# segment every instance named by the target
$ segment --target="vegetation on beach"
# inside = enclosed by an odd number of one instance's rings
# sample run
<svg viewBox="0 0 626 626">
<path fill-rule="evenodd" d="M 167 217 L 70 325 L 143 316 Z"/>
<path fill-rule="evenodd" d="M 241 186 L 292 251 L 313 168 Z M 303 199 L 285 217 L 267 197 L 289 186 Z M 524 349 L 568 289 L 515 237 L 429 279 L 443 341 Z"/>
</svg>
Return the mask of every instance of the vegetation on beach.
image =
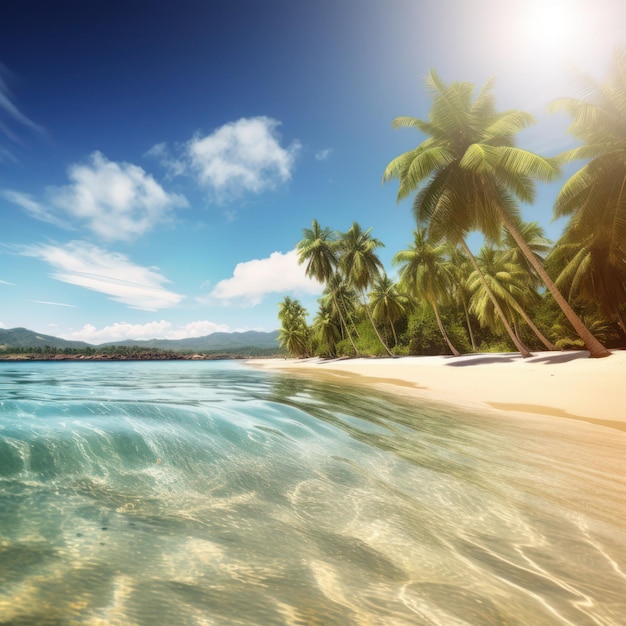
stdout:
<svg viewBox="0 0 626 626">
<path fill-rule="evenodd" d="M 149 360 L 215 360 L 241 358 L 252 358 L 260 356 L 271 356 L 275 354 L 275 350 L 248 348 L 238 352 L 234 351 L 206 351 L 198 352 L 175 350 L 167 350 L 150 347 L 138 346 L 122 346 L 116 345 L 92 347 L 66 347 L 62 348 L 46 345 L 37 347 L 27 346 L 0 346 L 0 361 L 22 361 L 29 360 L 62 361 L 71 360 L 104 361 Z"/>
<path fill-rule="evenodd" d="M 583 144 L 551 159 L 515 146 L 515 136 L 533 122 L 531 116 L 518 110 L 497 111 L 490 82 L 477 92 L 471 83 L 443 83 L 433 70 L 426 81 L 433 101 L 428 120 L 402 116 L 392 121 L 395 128 L 415 128 L 426 137 L 420 145 L 389 162 L 382 181 L 399 180 L 398 201 L 414 193 L 413 210 L 416 226 L 411 244 L 392 259 L 398 270 L 398 283 L 387 276 L 375 250 L 384 245 L 356 222 L 345 234 L 333 231 L 314 221 L 297 246 L 300 262 L 306 265 L 306 274 L 325 285 L 319 311 L 310 327 L 300 303 L 287 297 L 281 304 L 281 343 L 293 356 L 330 356 L 457 353 L 478 350 L 515 350 L 528 357 L 531 350 L 586 347 L 592 357 L 609 356 L 607 348 L 622 343 L 626 337 L 626 50 L 616 53 L 610 75 L 604 85 L 587 80 L 586 99 L 561 99 L 551 106 L 569 113 L 573 119 L 569 132 Z M 554 217 L 570 217 L 561 238 L 552 246 L 539 225 L 522 221 L 518 202 L 533 202 L 536 182 L 549 182 L 559 177 L 561 163 L 582 159 L 586 162 L 563 186 L 554 204 Z M 472 230 L 482 232 L 485 244 L 476 256 L 465 241 Z"/>
</svg>

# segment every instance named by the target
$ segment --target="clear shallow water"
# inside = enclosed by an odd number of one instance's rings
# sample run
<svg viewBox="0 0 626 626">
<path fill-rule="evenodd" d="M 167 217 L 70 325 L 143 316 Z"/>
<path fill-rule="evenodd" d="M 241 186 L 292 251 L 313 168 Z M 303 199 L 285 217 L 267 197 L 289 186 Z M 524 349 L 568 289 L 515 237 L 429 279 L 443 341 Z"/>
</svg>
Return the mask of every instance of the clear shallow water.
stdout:
<svg viewBox="0 0 626 626">
<path fill-rule="evenodd" d="M 339 385 L 316 383 L 228 363 L 186 362 L 118 363 L 0 363 L 0 625 L 120 624 L 129 625 L 298 624 L 464 625 L 626 624 L 626 432 L 567 420 L 521 420 L 466 414 Z"/>
</svg>

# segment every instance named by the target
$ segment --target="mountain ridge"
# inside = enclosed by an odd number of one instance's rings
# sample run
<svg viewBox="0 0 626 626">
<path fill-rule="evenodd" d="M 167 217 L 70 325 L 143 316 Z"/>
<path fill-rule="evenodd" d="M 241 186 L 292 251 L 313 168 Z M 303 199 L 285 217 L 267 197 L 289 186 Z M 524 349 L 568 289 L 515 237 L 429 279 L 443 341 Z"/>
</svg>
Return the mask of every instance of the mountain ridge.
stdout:
<svg viewBox="0 0 626 626">
<path fill-rule="evenodd" d="M 92 344 L 85 342 L 68 340 L 30 330 L 23 327 L 9 329 L 0 328 L 0 349 L 21 348 L 43 348 L 47 346 L 58 349 L 71 348 L 75 349 L 100 348 L 112 346 L 134 346 L 175 351 L 208 352 L 241 352 L 247 349 L 254 350 L 279 350 L 278 339 L 278 331 L 263 332 L 259 331 L 231 332 L 233 333 L 218 332 L 198 337 L 179 339 L 126 340 L 117 342 L 107 342 L 99 344 Z"/>
</svg>

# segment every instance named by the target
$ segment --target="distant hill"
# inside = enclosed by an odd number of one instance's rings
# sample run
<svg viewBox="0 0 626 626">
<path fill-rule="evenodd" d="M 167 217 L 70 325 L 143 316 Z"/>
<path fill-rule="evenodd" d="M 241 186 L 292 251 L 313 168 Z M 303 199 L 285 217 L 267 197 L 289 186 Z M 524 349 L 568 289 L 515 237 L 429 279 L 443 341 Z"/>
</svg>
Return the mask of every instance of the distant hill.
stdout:
<svg viewBox="0 0 626 626">
<path fill-rule="evenodd" d="M 266 332 L 248 331 L 230 333 L 218 332 L 205 336 L 175 340 L 156 339 L 135 341 L 131 340 L 120 342 L 111 342 L 101 345 L 135 346 L 155 348 L 166 350 L 209 352 L 235 352 L 240 353 L 246 349 L 271 350 L 278 352 L 279 348 L 278 341 L 278 331 Z"/>
<path fill-rule="evenodd" d="M 35 332 L 24 328 L 19 327 L 11 329 L 4 329 L 0 328 L 0 349 L 13 348 L 43 348 L 47 346 L 54 348 L 86 348 L 91 346 L 88 343 L 79 341 L 69 341 L 56 337 Z"/>
<path fill-rule="evenodd" d="M 96 345 L 78 341 L 70 341 L 52 336 L 39 333 L 23 328 L 0 329 L 0 349 L 15 348 L 35 348 L 49 346 L 53 348 L 96 348 L 100 346 L 135 346 L 165 350 L 216 353 L 220 352 L 246 355 L 267 355 L 279 353 L 278 336 L 278 331 L 266 332 L 253 331 L 228 333 L 220 332 L 200 337 L 175 340 L 127 340 L 119 342 L 112 342 Z"/>
</svg>

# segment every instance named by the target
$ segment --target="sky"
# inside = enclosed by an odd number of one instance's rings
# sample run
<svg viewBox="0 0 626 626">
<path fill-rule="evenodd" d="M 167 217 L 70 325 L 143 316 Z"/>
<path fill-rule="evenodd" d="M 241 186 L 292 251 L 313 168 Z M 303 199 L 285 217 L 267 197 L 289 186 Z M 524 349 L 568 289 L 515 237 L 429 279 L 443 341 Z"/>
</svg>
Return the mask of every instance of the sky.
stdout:
<svg viewBox="0 0 626 626">
<path fill-rule="evenodd" d="M 203 336 L 218 331 L 272 330 L 278 327 L 277 304 L 286 296 L 297 298 L 313 314 L 322 286 L 306 277 L 293 249 L 313 219 L 335 230 L 346 231 L 355 220 L 385 244 L 378 255 L 392 277 L 391 257 L 412 241 L 411 199 L 396 203 L 397 182 L 381 183 L 386 163 L 425 139 L 415 129 L 392 130 L 392 119 L 400 114 L 427 118 L 430 104 L 423 77 L 434 67 L 445 82 L 466 81 L 481 86 L 492 76 L 498 108 L 518 108 L 532 113 L 538 122 L 519 136 L 519 146 L 550 157 L 573 145 L 565 115 L 547 113 L 547 105 L 558 96 L 580 96 L 581 72 L 603 81 L 615 49 L 625 45 L 626 2 L 614 0 L 232 0 L 228 2 L 139 0 L 87 2 L 21 0 L 3 5 L 0 35 L 0 328 L 24 327 L 47 334 L 96 344 L 116 340 Z M 568 170 L 558 183 L 539 186 L 535 204 L 522 207 L 523 218 L 541 223 L 550 239 L 557 239 L 564 224 L 552 221 L 552 204 Z"/>
</svg>

